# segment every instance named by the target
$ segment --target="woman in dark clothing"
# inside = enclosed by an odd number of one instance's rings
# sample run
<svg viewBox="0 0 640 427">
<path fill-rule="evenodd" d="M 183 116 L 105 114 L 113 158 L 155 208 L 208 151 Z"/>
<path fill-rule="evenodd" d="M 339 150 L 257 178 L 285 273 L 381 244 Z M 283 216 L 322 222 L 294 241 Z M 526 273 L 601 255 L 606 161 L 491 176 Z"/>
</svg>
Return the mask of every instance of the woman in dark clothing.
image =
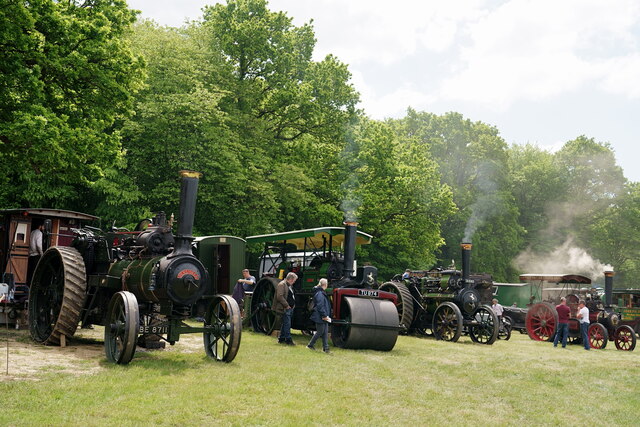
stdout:
<svg viewBox="0 0 640 427">
<path fill-rule="evenodd" d="M 325 353 L 329 353 L 328 334 L 328 327 L 331 320 L 331 305 L 325 291 L 327 290 L 328 284 L 327 279 L 322 278 L 314 289 L 315 292 L 313 297 L 315 306 L 310 317 L 316 324 L 316 330 L 307 347 L 312 350 L 315 350 L 314 346 L 316 341 L 322 336 L 323 350 Z"/>
</svg>

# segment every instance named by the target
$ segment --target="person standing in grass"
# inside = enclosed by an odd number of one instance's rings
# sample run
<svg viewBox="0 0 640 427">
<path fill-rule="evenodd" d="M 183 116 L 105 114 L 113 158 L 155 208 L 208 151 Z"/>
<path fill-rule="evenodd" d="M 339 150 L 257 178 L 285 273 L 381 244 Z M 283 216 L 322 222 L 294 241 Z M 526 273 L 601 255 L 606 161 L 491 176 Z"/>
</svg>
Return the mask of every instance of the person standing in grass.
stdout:
<svg viewBox="0 0 640 427">
<path fill-rule="evenodd" d="M 499 303 L 498 299 L 493 298 L 495 299 L 492 299 L 492 305 L 491 307 L 500 322 L 502 322 L 504 310 L 502 305 L 500 304 Z"/>
<path fill-rule="evenodd" d="M 314 293 L 313 297 L 314 301 L 314 308 L 310 318 L 316 325 L 316 330 L 313 336 L 307 346 L 310 350 L 315 350 L 314 345 L 321 336 L 323 345 L 323 350 L 325 353 L 329 353 L 328 334 L 328 327 L 331 322 L 331 306 L 328 298 L 325 292 L 328 286 L 328 280 L 322 277 L 314 289 Z"/>
<path fill-rule="evenodd" d="M 556 348 L 561 336 L 562 336 L 562 348 L 566 348 L 568 336 L 568 324 L 569 320 L 570 312 L 571 311 L 566 302 L 566 298 L 561 296 L 560 304 L 556 305 L 556 310 L 558 314 L 558 328 L 557 328 L 553 344 Z"/>
<path fill-rule="evenodd" d="M 586 306 L 584 300 L 580 300 L 578 305 L 579 309 L 577 316 L 580 323 L 580 327 L 582 339 L 584 346 L 584 350 L 590 350 L 590 344 L 588 334 L 588 330 L 590 322 L 589 317 L 589 310 Z"/>
<path fill-rule="evenodd" d="M 272 305 L 273 310 L 282 317 L 282 325 L 280 329 L 280 333 L 278 339 L 278 343 L 290 345 L 295 345 L 292 339 L 290 331 L 291 327 L 291 320 L 295 304 L 295 297 L 293 289 L 293 285 L 299 277 L 295 273 L 289 272 L 284 280 L 278 283 L 277 286 Z"/>
</svg>

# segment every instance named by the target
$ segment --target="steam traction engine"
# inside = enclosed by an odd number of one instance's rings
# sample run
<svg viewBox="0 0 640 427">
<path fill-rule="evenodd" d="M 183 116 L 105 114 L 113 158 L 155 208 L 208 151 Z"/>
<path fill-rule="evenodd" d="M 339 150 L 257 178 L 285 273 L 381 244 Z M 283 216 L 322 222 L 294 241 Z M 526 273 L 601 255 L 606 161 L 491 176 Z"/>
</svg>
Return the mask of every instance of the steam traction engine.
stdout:
<svg viewBox="0 0 640 427">
<path fill-rule="evenodd" d="M 148 228 L 133 233 L 117 230 L 105 232 L 93 227 L 74 229 L 75 238 L 70 247 L 51 247 L 45 252 L 34 273 L 29 300 L 30 333 L 35 341 L 49 345 L 58 345 L 63 337 L 72 337 L 79 323 L 104 325 L 105 350 L 108 360 L 120 364 L 127 364 L 133 358 L 139 336 L 143 340 L 164 340 L 173 345 L 182 333 L 203 332 L 206 355 L 218 361 L 230 362 L 235 356 L 240 345 L 241 327 L 240 309 L 234 299 L 226 295 L 215 295 L 208 306 L 203 327 L 192 327 L 184 322 L 190 315 L 192 306 L 207 292 L 209 285 L 209 274 L 200 261 L 191 252 L 192 231 L 198 182 L 201 175 L 197 172 L 181 171 L 182 178 L 178 232 L 175 237 L 163 213 L 156 216 Z"/>
<path fill-rule="evenodd" d="M 409 278 L 404 280 L 397 276 L 391 281 L 380 286 L 381 290 L 395 293 L 398 297 L 397 309 L 401 326 L 405 332 L 417 332 L 424 335 L 433 334 L 437 339 L 456 342 L 465 331 L 475 343 L 493 344 L 497 338 L 499 326 L 497 317 L 490 306 L 481 303 L 490 298 L 492 281 L 490 275 L 473 275 L 469 274 L 471 244 L 462 243 L 462 271 L 451 269 L 441 269 L 422 272 L 413 272 Z"/>
<path fill-rule="evenodd" d="M 588 333 L 591 348 L 604 349 L 611 338 L 615 342 L 616 349 L 626 351 L 633 351 L 636 344 L 636 338 L 634 330 L 628 325 L 621 324 L 622 315 L 616 306 L 612 305 L 613 283 L 614 271 L 605 271 L 605 300 L 603 301 L 594 289 L 588 294 L 580 289 L 566 290 L 562 289 L 571 310 L 569 322 L 569 340 L 576 343 L 582 340 L 577 316 L 579 299 L 584 299 L 589 312 L 590 322 Z M 560 304 L 559 297 L 551 300 L 534 304 L 527 311 L 525 322 L 527 332 L 530 338 L 537 341 L 550 341 L 554 338 L 558 323 L 558 315 L 554 305 Z M 521 276 L 521 278 L 549 280 L 554 275 L 536 275 L 530 274 Z M 582 279 L 580 283 L 590 284 L 591 280 L 587 277 L 573 275 Z"/>
<path fill-rule="evenodd" d="M 329 285 L 327 290 L 332 302 L 333 313 L 330 331 L 333 344 L 338 347 L 356 349 L 369 349 L 389 351 L 395 346 L 399 329 L 396 307 L 396 295 L 376 289 L 377 268 L 370 266 L 355 267 L 355 245 L 371 243 L 372 236 L 357 230 L 357 223 L 345 222 L 345 227 L 327 227 L 248 237 L 246 243 L 265 243 L 262 259 L 268 263 L 259 270 L 262 275 L 255 287 L 251 302 L 251 323 L 255 331 L 270 334 L 279 327 L 280 320 L 271 308 L 277 285 L 289 272 L 295 272 L 299 278 L 293 286 L 296 302 L 292 319 L 292 329 L 307 331 L 315 330 L 315 325 L 310 319 L 308 304 L 314 293 L 313 287 L 318 284 L 319 278 L 327 278 Z M 341 245 L 345 249 L 342 255 L 337 250 Z M 291 246 L 304 252 L 291 252 Z"/>
</svg>

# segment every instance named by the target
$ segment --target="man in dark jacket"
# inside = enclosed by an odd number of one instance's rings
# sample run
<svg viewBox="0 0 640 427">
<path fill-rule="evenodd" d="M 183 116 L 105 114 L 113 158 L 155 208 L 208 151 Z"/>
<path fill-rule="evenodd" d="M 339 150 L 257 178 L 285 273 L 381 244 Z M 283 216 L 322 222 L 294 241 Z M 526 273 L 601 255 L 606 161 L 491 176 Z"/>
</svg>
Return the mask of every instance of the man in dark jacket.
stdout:
<svg viewBox="0 0 640 427">
<path fill-rule="evenodd" d="M 331 306 L 328 298 L 325 292 L 328 286 L 327 279 L 322 278 L 314 289 L 314 295 L 313 297 L 315 306 L 310 318 L 316 325 L 316 330 L 307 347 L 312 350 L 315 350 L 314 346 L 316 341 L 322 336 L 323 350 L 325 353 L 329 353 L 328 334 L 328 326 L 331 321 Z"/>
<path fill-rule="evenodd" d="M 277 284 L 276 291 L 272 305 L 273 310 L 277 313 L 282 316 L 282 325 L 280 329 L 280 333 L 277 341 L 282 344 L 295 345 L 292 339 L 290 331 L 291 327 L 291 320 L 295 303 L 295 297 L 292 285 L 297 281 L 298 277 L 295 273 L 291 272 L 287 274 L 285 279 Z"/>
</svg>

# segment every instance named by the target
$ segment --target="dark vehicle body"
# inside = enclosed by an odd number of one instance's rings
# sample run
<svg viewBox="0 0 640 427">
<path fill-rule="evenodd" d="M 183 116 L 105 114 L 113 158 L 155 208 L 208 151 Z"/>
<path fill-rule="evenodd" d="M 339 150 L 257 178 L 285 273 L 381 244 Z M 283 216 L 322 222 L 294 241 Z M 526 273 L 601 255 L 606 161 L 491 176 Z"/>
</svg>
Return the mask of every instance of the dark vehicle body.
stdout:
<svg viewBox="0 0 640 427">
<path fill-rule="evenodd" d="M 630 326 L 635 331 L 636 335 L 640 335 L 640 289 L 613 289 L 613 301 L 617 304 L 618 310 L 622 316 L 621 324 Z"/>
<path fill-rule="evenodd" d="M 500 326 L 496 315 L 486 301 L 491 299 L 493 281 L 489 274 L 469 274 L 471 244 L 461 244 L 463 265 L 462 271 L 451 268 L 425 271 L 412 271 L 407 279 L 397 275 L 392 281 L 383 284 L 380 288 L 398 295 L 398 312 L 400 323 L 406 333 L 416 332 L 423 335 L 433 335 L 438 339 L 456 342 L 464 332 L 475 342 L 485 344 L 493 344 L 497 338 Z"/>
<path fill-rule="evenodd" d="M 525 322 L 527 332 L 531 339 L 539 341 L 550 341 L 554 338 L 558 323 L 558 316 L 555 306 L 560 303 L 560 298 L 564 296 L 570 309 L 569 330 L 569 340 L 576 343 L 581 342 L 580 326 L 577 317 L 579 300 L 583 300 L 589 311 L 590 324 L 588 332 L 591 348 L 604 349 L 609 340 L 613 340 L 617 349 L 631 352 L 635 347 L 636 343 L 635 333 L 631 327 L 620 322 L 623 316 L 617 306 L 613 305 L 612 297 L 613 293 L 613 271 L 605 271 L 605 291 L 603 300 L 595 287 L 591 287 L 591 279 L 584 276 L 572 274 L 557 275 L 551 274 L 529 274 L 521 275 L 519 279 L 533 283 L 540 288 L 543 301 L 531 304 L 527 311 Z"/>
<path fill-rule="evenodd" d="M 98 223 L 98 218 L 89 214 L 59 209 L 29 208 L 0 210 L 0 299 L 2 303 L 0 307 L 0 320 L 2 324 L 15 324 L 21 319 L 26 324 L 26 313 L 25 309 L 29 294 L 29 244 L 32 230 L 36 229 L 40 225 L 45 225 L 45 231 L 43 237 L 43 250 L 55 246 L 70 246 L 74 238 L 72 228 L 78 228 L 85 224 Z"/>
<path fill-rule="evenodd" d="M 180 214 L 177 234 L 172 233 L 172 224 L 162 212 L 157 214 L 145 228 L 148 222 L 143 221 L 135 231 L 112 228 L 106 231 L 90 226 L 72 229 L 74 239 L 68 247 L 53 246 L 46 250 L 34 273 L 29 298 L 29 312 L 31 337 L 42 344 L 57 345 L 74 334 L 79 322 L 85 325 L 96 324 L 105 326 L 105 352 L 110 361 L 120 364 L 128 364 L 133 357 L 137 343 L 147 347 L 152 342 L 164 341 L 174 344 L 182 333 L 203 332 L 205 351 L 214 360 L 229 362 L 235 357 L 239 347 L 241 330 L 239 309 L 236 302 L 227 295 L 216 295 L 210 299 L 202 327 L 193 327 L 184 322 L 191 316 L 194 305 L 211 290 L 209 272 L 192 252 L 192 232 L 199 173 L 181 170 Z"/>
</svg>

